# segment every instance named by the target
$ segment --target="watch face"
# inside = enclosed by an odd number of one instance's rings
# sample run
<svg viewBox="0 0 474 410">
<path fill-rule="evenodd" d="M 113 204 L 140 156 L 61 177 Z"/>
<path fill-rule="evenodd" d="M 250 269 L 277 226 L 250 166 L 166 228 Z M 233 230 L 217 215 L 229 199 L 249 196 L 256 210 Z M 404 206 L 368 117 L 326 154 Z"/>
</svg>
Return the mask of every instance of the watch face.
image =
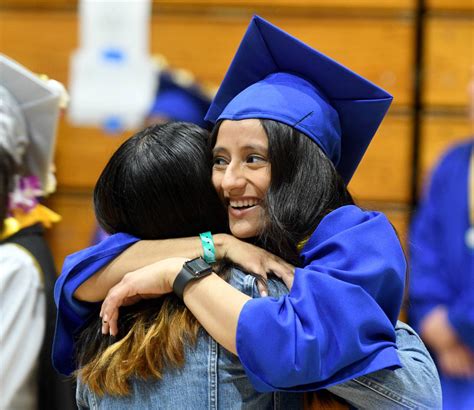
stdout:
<svg viewBox="0 0 474 410">
<path fill-rule="evenodd" d="M 190 261 L 186 262 L 186 264 L 189 269 L 192 273 L 194 275 L 202 275 L 202 274 L 210 272 L 212 269 L 210 265 L 201 258 L 197 258 Z"/>
</svg>

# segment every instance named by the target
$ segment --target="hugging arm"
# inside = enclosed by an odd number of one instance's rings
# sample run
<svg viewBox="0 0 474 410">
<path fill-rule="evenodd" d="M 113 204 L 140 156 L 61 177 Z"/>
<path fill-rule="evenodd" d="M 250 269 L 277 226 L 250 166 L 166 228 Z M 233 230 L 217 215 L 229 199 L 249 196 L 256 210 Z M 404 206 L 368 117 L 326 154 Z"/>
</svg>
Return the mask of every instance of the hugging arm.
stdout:
<svg viewBox="0 0 474 410">
<path fill-rule="evenodd" d="M 138 240 L 127 248 L 121 253 L 117 253 L 112 261 L 101 268 L 81 284 L 74 292 L 74 297 L 79 300 L 89 302 L 98 302 L 103 300 L 109 289 L 120 281 L 125 275 L 128 272 L 134 271 L 145 266 L 169 257 L 184 256 L 191 259 L 200 256 L 202 251 L 199 238 L 195 237 L 191 238 L 186 238 L 162 240 Z M 219 235 L 215 235 L 215 241 L 220 245 L 224 242 Z M 217 249 L 221 250 L 221 246 L 217 246 Z M 104 240 L 109 241 L 111 237 Z"/>
<path fill-rule="evenodd" d="M 56 368 L 61 374 L 70 374 L 74 369 L 73 357 L 74 335 L 92 315 L 96 314 L 97 304 L 92 302 L 102 301 L 109 290 L 121 280 L 130 270 L 134 270 L 155 260 L 159 261 L 174 255 L 186 256 L 182 261 L 200 255 L 202 251 L 200 238 L 191 238 L 149 241 L 142 241 L 128 234 L 118 233 L 91 247 L 80 251 L 67 257 L 60 276 L 55 285 L 55 300 L 58 310 L 58 315 L 53 350 L 53 361 Z M 217 258 L 226 257 L 248 270 L 265 276 L 267 272 L 272 271 L 279 276 L 291 287 L 293 276 L 293 267 L 281 259 L 253 245 L 240 241 L 227 234 L 216 234 L 214 238 Z M 182 264 L 176 268 L 176 273 L 182 268 Z M 217 277 L 217 281 L 224 281 Z"/>
<path fill-rule="evenodd" d="M 128 273 L 166 258 L 181 257 L 192 259 L 202 255 L 202 249 L 200 237 L 185 238 L 160 240 L 140 240 L 132 244 L 121 253 L 116 253 L 113 260 L 105 266 L 100 267 L 98 271 L 91 275 L 74 290 L 74 297 L 79 300 L 89 302 L 98 302 L 104 299 L 109 289 L 116 284 Z M 213 237 L 217 260 L 225 257 L 242 266 L 248 271 L 265 276 L 271 271 L 284 280 L 287 285 L 291 285 L 293 273 L 293 267 L 278 257 L 273 255 L 258 247 L 241 241 L 228 234 L 215 234 Z M 105 242 L 101 246 L 108 246 Z M 85 261 L 80 261 L 77 266 Z M 108 237 L 105 241 L 111 240 Z"/>
</svg>

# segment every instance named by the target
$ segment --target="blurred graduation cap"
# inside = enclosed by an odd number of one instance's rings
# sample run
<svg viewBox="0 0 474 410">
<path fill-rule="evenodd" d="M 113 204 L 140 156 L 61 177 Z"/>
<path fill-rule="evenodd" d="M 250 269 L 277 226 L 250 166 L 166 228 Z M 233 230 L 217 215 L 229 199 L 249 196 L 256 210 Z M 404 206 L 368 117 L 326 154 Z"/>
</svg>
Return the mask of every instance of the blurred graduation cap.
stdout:
<svg viewBox="0 0 474 410">
<path fill-rule="evenodd" d="M 204 117 L 209 107 L 212 98 L 209 93 L 196 83 L 192 75 L 188 72 L 184 70 L 179 70 L 165 69 L 159 73 L 159 84 L 156 98 L 148 116 L 152 121 L 154 117 L 162 117 L 169 120 L 190 122 L 198 125 L 204 128 L 210 128 L 209 122 L 205 121 Z"/>
<path fill-rule="evenodd" d="M 272 119 L 290 125 L 314 140 L 331 160 L 347 184 L 357 167 L 391 103 L 393 97 L 382 89 L 323 54 L 317 51 L 258 16 L 254 16 L 205 118 L 213 123 L 222 119 L 239 120 L 253 118 Z"/>
<path fill-rule="evenodd" d="M 26 139 L 24 155 L 22 159 L 22 166 L 26 175 L 33 175 L 38 177 L 40 181 L 40 188 L 45 195 L 48 185 L 48 177 L 54 154 L 56 129 L 60 111 L 60 106 L 67 94 L 61 84 L 53 80 L 45 80 L 39 77 L 15 61 L 0 53 L 0 83 L 8 92 L 15 101 L 20 109 L 26 124 Z M 5 100 L 0 104 L 6 104 Z M 7 136 L 3 135 L 0 140 Z M 2 129 L 2 133 L 7 131 Z"/>
</svg>

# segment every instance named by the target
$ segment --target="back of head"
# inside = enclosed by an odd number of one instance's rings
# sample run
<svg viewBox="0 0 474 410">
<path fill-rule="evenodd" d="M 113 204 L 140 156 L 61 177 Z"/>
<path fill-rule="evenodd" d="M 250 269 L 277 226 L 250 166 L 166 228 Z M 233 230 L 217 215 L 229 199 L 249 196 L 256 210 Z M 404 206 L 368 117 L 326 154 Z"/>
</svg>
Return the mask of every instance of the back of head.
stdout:
<svg viewBox="0 0 474 410">
<path fill-rule="evenodd" d="M 144 239 L 154 239 L 193 236 L 208 230 L 218 232 L 226 229 L 225 212 L 211 183 L 210 152 L 208 145 L 208 132 L 193 124 L 176 122 L 151 126 L 137 133 L 123 144 L 112 157 L 99 178 L 94 193 L 96 216 L 102 227 L 109 233 L 126 232 Z M 164 369 L 171 367 L 178 367 L 184 364 L 184 344 L 194 344 L 199 328 L 199 324 L 185 306 L 174 294 L 154 299 L 121 309 L 119 334 L 112 344 L 100 332 L 101 323 L 98 317 L 81 333 L 76 344 L 81 379 L 95 394 L 127 395 L 130 391 L 129 381 L 132 377 L 161 379 Z"/>
<path fill-rule="evenodd" d="M 193 236 L 201 232 L 209 230 L 216 232 L 225 230 L 225 213 L 211 184 L 210 153 L 207 145 L 209 133 L 193 123 L 171 122 L 145 128 L 126 141 L 113 155 L 100 176 L 94 191 L 94 199 L 96 215 L 100 224 L 108 233 L 125 232 L 144 239 L 154 239 Z"/>
</svg>

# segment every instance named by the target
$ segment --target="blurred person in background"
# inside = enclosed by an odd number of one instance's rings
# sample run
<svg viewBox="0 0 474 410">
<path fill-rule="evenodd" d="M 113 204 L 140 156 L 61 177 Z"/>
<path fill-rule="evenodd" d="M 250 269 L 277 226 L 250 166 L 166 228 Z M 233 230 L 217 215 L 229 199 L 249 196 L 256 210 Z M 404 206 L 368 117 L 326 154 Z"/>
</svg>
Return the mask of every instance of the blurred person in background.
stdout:
<svg viewBox="0 0 474 410">
<path fill-rule="evenodd" d="M 67 95 L 63 86 L 58 82 L 41 78 L 9 58 L 0 54 L 0 281 L 1 340 L 0 361 L 0 409 L 75 409 L 72 382 L 56 374 L 51 364 L 51 354 L 56 314 L 54 307 L 53 290 L 56 274 L 52 256 L 44 238 L 44 230 L 60 220 L 59 216 L 39 203 L 39 198 L 52 193 L 55 188 L 55 181 L 51 171 L 56 128 L 62 104 L 66 105 Z"/>
<path fill-rule="evenodd" d="M 146 120 L 146 125 L 160 124 L 171 121 L 178 121 L 189 122 L 198 125 L 203 128 L 209 130 L 213 126 L 204 119 L 212 99 L 212 94 L 198 84 L 196 80 L 190 72 L 186 70 L 165 67 L 159 74 L 159 79 L 157 95 Z"/>
<path fill-rule="evenodd" d="M 410 319 L 436 358 L 442 386 L 444 409 L 474 409 L 474 140 L 472 136 L 466 140 L 456 144 L 448 150 L 434 168 L 412 223 L 410 243 L 411 248 Z M 474 77 L 470 84 L 471 124 L 474 123 Z"/>
</svg>

